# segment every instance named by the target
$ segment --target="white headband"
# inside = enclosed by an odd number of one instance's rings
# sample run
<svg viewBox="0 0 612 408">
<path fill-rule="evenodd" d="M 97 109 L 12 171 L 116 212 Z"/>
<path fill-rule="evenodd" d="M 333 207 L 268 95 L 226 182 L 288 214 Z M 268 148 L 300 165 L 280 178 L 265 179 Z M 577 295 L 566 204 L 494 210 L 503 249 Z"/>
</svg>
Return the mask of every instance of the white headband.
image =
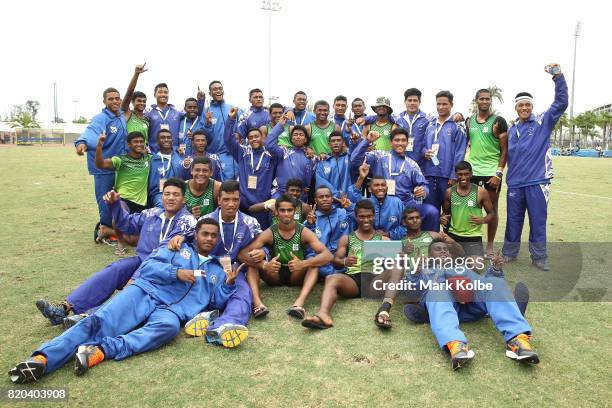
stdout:
<svg viewBox="0 0 612 408">
<path fill-rule="evenodd" d="M 521 96 L 516 98 L 515 101 L 515 105 L 519 103 L 520 102 L 528 102 L 532 104 L 533 106 L 533 98 L 525 95 L 526 96 Z"/>
</svg>

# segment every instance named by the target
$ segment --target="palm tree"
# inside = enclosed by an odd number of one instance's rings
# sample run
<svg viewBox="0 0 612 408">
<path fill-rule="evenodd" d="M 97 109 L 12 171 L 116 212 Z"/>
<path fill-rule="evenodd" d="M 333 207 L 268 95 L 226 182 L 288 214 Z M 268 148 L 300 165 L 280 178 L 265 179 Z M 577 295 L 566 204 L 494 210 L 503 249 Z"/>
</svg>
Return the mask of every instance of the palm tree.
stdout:
<svg viewBox="0 0 612 408">
<path fill-rule="evenodd" d="M 597 126 L 602 129 L 602 148 L 606 149 L 606 145 L 609 140 L 610 135 L 612 130 L 612 112 L 601 112 L 597 114 L 596 121 Z"/>
<path fill-rule="evenodd" d="M 563 113 L 560 119 L 556 124 L 554 128 L 556 143 L 559 147 L 563 147 L 564 138 L 563 137 L 563 127 L 568 128 L 569 126 L 569 122 L 568 115 L 567 113 Z"/>
<path fill-rule="evenodd" d="M 504 102 L 501 88 L 500 88 L 495 85 L 493 85 L 486 88 L 489 92 L 491 96 L 492 101 L 497 100 L 501 105 Z M 477 104 L 475 99 L 471 102 L 471 106 L 469 110 L 471 115 L 475 114 L 478 110 Z M 494 110 L 493 111 L 494 114 L 498 115 L 498 111 Z"/>
<path fill-rule="evenodd" d="M 28 111 L 22 111 L 17 116 L 13 117 L 9 124 L 12 128 L 22 128 L 26 129 L 31 128 L 40 128 L 39 124 L 32 116 Z"/>
</svg>

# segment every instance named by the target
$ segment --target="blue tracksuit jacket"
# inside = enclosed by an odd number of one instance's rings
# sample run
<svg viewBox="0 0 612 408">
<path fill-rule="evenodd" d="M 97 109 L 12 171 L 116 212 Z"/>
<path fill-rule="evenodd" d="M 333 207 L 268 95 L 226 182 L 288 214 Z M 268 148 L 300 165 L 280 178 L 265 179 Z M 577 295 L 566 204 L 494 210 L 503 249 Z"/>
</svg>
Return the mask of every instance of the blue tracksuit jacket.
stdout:
<svg viewBox="0 0 612 408">
<path fill-rule="evenodd" d="M 159 151 L 159 147 L 157 144 L 157 135 L 162 125 L 167 125 L 172 135 L 173 143 L 174 148 L 178 147 L 179 141 L 179 127 L 183 114 L 171 104 L 167 104 L 162 110 L 156 104 L 152 104 L 149 110 L 146 111 L 145 114 L 149 120 L 149 147 L 152 153 Z"/>
<path fill-rule="evenodd" d="M 340 197 L 340 193 L 346 193 L 351 182 L 349 157 L 346 153 L 342 153 L 338 157 L 330 156 L 326 159 L 317 163 L 316 168 L 316 187 L 326 186 L 330 189 L 334 197 Z"/>
<path fill-rule="evenodd" d="M 431 160 L 424 160 L 423 173 L 426 177 L 440 177 L 448 179 L 456 179 L 454 167 L 458 163 L 464 160 L 467 142 L 464 126 L 463 124 L 454 122 L 451 115 L 442 125 L 438 124 L 437 119 L 429 122 L 425 134 L 425 141 L 421 149 L 421 153 L 424 157 L 425 150 L 431 149 L 435 142 L 439 145 L 438 155 L 439 165 L 435 166 Z"/>
</svg>

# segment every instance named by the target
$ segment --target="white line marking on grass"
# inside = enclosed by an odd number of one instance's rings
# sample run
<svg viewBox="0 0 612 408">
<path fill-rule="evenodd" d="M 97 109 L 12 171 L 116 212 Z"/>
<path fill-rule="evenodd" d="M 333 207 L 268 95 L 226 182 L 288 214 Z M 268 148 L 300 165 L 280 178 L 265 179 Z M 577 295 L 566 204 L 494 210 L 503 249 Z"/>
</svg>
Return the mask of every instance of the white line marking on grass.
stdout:
<svg viewBox="0 0 612 408">
<path fill-rule="evenodd" d="M 552 190 L 552 192 L 557 192 L 566 194 L 583 196 L 588 197 L 605 199 L 612 200 L 612 197 L 610 197 L 595 195 L 580 193 L 570 192 L 558 190 Z"/>
</svg>

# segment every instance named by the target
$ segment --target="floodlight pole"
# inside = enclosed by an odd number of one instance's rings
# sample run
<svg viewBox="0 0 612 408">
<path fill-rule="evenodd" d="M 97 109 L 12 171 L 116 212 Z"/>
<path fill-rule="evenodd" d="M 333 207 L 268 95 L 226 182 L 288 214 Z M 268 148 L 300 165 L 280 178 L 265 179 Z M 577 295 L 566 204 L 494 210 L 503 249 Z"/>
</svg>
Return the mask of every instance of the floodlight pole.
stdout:
<svg viewBox="0 0 612 408">
<path fill-rule="evenodd" d="M 574 36 L 575 37 L 574 46 L 573 63 L 572 82 L 570 104 L 570 111 L 569 115 L 570 125 L 570 147 L 572 146 L 574 139 L 574 135 L 575 127 L 573 123 L 572 123 L 574 107 L 574 102 L 575 80 L 576 65 L 577 43 L 578 37 L 580 36 L 581 24 L 579 20 L 576 25 Z"/>
<path fill-rule="evenodd" d="M 262 4 L 261 9 L 268 11 L 269 28 L 268 37 L 268 100 L 270 105 L 274 99 L 272 92 L 272 75 L 271 71 L 272 57 L 272 12 L 276 12 L 282 10 L 279 2 L 271 0 L 262 0 Z"/>
</svg>

